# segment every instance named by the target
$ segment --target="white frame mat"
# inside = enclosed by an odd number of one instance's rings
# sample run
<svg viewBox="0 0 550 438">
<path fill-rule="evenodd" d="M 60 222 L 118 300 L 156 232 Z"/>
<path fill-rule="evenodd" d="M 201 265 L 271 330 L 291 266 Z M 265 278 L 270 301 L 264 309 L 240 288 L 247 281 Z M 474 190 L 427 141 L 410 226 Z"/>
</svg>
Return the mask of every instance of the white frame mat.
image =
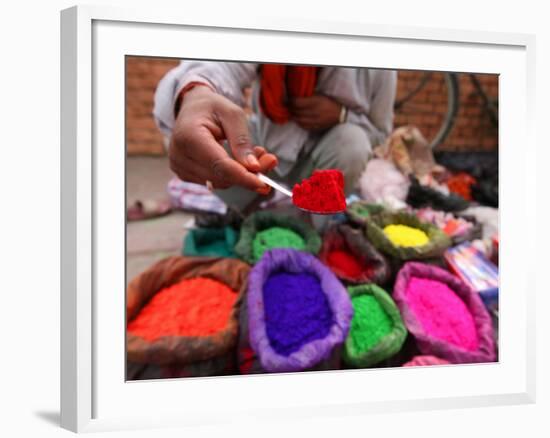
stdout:
<svg viewBox="0 0 550 438">
<path fill-rule="evenodd" d="M 536 151 L 534 136 L 534 36 L 524 35 L 393 26 L 362 23 L 316 22 L 305 20 L 242 16 L 229 22 L 216 14 L 191 15 L 184 11 L 142 10 L 79 6 L 61 12 L 62 155 L 61 160 L 61 267 L 61 426 L 74 431 L 93 431 L 265 420 L 318 416 L 363 415 L 370 413 L 527 403 L 535 401 L 535 271 L 524 255 L 535 253 Z M 501 266 L 500 355 L 499 363 L 403 369 L 380 369 L 129 382 L 124 381 L 125 210 L 124 65 L 126 55 L 344 65 L 380 68 L 468 71 L 499 74 L 499 119 Z"/>
</svg>

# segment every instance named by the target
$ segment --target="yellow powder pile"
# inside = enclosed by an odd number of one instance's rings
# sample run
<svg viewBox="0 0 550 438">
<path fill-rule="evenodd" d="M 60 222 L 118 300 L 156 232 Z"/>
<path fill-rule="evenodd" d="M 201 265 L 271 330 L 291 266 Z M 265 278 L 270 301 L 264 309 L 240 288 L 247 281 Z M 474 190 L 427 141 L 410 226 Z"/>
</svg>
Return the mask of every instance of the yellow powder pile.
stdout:
<svg viewBox="0 0 550 438">
<path fill-rule="evenodd" d="M 383 231 L 388 238 L 395 246 L 408 247 L 413 247 L 425 245 L 430 241 L 426 233 L 419 229 L 399 224 L 391 224 L 384 227 Z"/>
</svg>

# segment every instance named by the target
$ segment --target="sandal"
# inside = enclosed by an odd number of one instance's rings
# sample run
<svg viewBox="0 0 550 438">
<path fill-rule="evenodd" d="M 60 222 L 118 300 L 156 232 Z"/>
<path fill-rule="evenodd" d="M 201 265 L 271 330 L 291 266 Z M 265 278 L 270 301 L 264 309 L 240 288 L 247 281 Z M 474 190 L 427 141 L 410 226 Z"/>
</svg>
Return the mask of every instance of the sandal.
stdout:
<svg viewBox="0 0 550 438">
<path fill-rule="evenodd" d="M 149 200 L 141 201 L 137 200 L 135 203 L 127 208 L 127 221 L 135 221 L 148 219 L 163 216 L 171 212 L 172 208 L 170 201 L 166 200 L 156 201 L 158 200 Z"/>
</svg>

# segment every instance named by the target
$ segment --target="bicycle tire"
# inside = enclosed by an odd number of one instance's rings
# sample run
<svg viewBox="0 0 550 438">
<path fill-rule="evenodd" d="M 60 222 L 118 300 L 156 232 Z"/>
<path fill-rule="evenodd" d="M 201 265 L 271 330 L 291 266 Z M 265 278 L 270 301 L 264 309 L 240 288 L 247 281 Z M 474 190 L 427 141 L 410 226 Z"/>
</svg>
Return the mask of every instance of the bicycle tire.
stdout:
<svg viewBox="0 0 550 438">
<path fill-rule="evenodd" d="M 456 73 L 446 73 L 444 76 L 447 88 L 447 112 L 440 129 L 431 142 L 429 146 L 433 149 L 442 144 L 449 134 L 453 127 L 459 107 L 459 85 L 458 78 Z"/>
<path fill-rule="evenodd" d="M 459 86 L 458 75 L 455 73 L 443 73 L 447 94 L 447 107 L 445 115 L 439 129 L 433 138 L 428 140 L 432 149 L 443 143 L 453 128 L 459 107 Z M 425 72 L 420 80 L 418 85 L 414 87 L 411 91 L 402 98 L 394 103 L 394 110 L 398 111 L 419 93 L 423 89 L 427 82 L 431 79 L 433 72 Z"/>
</svg>

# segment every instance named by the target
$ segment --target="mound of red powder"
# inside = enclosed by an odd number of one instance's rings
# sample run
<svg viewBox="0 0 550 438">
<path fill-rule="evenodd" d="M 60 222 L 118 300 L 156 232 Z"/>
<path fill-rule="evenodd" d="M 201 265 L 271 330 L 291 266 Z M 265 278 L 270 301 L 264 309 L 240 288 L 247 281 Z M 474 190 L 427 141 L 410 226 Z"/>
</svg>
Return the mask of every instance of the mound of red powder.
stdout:
<svg viewBox="0 0 550 438">
<path fill-rule="evenodd" d="M 223 283 L 204 277 L 187 279 L 161 290 L 142 308 L 140 312 L 128 325 L 128 332 L 153 342 L 163 336 L 208 336 L 223 330 L 227 325 L 234 305 L 237 299 L 237 293 Z"/>
<path fill-rule="evenodd" d="M 330 268 L 336 272 L 340 272 L 347 276 L 347 277 L 356 278 L 360 276 L 364 270 L 364 268 L 360 263 L 355 256 L 341 249 L 337 249 L 330 252 L 327 256 L 327 262 Z"/>
<path fill-rule="evenodd" d="M 326 170 L 315 170 L 310 178 L 303 180 L 301 184 L 296 184 L 293 189 L 292 196 L 293 204 L 302 209 L 317 213 L 328 214 L 341 212 L 346 209 L 346 204 L 344 190 L 344 180 L 342 172 L 336 169 L 328 169 Z"/>
</svg>

